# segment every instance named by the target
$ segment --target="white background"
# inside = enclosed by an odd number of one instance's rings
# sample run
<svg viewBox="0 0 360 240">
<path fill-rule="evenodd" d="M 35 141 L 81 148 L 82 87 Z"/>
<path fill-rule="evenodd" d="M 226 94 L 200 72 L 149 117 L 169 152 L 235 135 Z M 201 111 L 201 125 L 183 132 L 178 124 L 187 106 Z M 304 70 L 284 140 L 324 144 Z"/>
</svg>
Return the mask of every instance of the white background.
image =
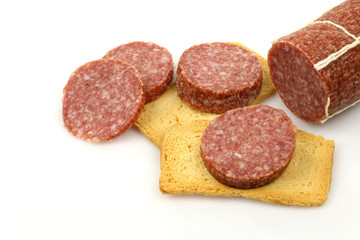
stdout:
<svg viewBox="0 0 360 240">
<path fill-rule="evenodd" d="M 89 61 L 100 58 L 109 50 L 121 44 L 137 40 L 154 42 L 167 48 L 173 55 L 175 63 L 185 49 L 195 44 L 218 41 L 234 41 L 241 42 L 265 57 L 272 41 L 305 25 L 333 6 L 340 4 L 340 0 L 315 0 L 227 1 L 186 1 L 90 1 L 43 1 L 34 0 L 30 1 L 1 1 L 0 6 L 0 104 L 1 109 L 0 126 L 1 147 L 0 152 L 0 239 L 32 239 L 36 240 L 81 239 L 252 239 L 359 239 L 360 213 L 360 146 L 359 142 L 360 124 L 360 103 L 322 125 L 306 123 L 289 112 L 277 95 L 272 96 L 265 103 L 285 110 L 300 129 L 336 140 L 331 188 L 326 203 L 320 207 L 305 208 L 281 206 L 242 198 L 227 198 L 196 196 L 181 196 L 163 195 L 158 188 L 160 150 L 135 129 L 131 129 L 113 141 L 99 144 L 92 144 L 75 138 L 64 128 L 61 113 L 62 90 L 72 72 L 79 66 Z"/>
</svg>

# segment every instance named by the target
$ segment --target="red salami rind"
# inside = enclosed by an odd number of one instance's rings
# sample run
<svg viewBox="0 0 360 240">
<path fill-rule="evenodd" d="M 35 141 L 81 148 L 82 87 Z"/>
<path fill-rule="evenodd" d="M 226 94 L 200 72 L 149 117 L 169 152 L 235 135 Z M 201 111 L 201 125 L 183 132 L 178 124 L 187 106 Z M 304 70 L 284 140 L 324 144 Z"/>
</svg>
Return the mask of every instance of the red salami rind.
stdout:
<svg viewBox="0 0 360 240">
<path fill-rule="evenodd" d="M 87 63 L 75 70 L 70 77 L 63 91 L 63 118 L 66 128 L 76 137 L 93 142 L 100 142 L 114 138 L 123 133 L 134 124 L 144 105 L 145 98 L 143 85 L 139 74 L 134 67 L 126 63 L 116 59 L 102 59 Z"/>
<path fill-rule="evenodd" d="M 204 164 L 212 176 L 220 182 L 231 187 L 244 189 L 260 187 L 273 181 L 281 175 L 288 165 L 295 151 L 296 129 L 291 120 L 284 111 L 264 105 L 250 106 L 252 107 L 239 108 L 228 111 L 212 121 L 205 130 L 201 142 L 201 154 Z"/>
<path fill-rule="evenodd" d="M 345 49 L 353 44 L 360 35 L 360 0 L 351 0 L 343 3 L 327 12 L 310 24 L 303 28 L 295 32 L 281 38 L 274 42 L 268 54 L 268 62 L 271 76 L 276 89 L 279 95 L 288 108 L 298 117 L 310 122 L 323 122 L 330 117 L 338 113 L 360 100 L 360 45 Z M 340 53 L 344 53 L 336 58 L 329 60 L 330 57 Z M 324 61 L 328 63 L 321 66 L 318 64 Z"/>
<path fill-rule="evenodd" d="M 168 88 L 173 78 L 173 63 L 172 56 L 167 49 L 150 42 L 144 42 L 136 41 L 121 45 L 109 51 L 103 58 L 115 58 L 126 62 L 134 66 L 138 71 L 144 84 L 145 92 L 145 104 L 153 101 L 162 95 Z"/>
<path fill-rule="evenodd" d="M 254 53 L 240 46 L 234 44 L 217 42 L 215 43 L 206 43 L 194 46 L 186 50 L 180 58 L 177 71 L 177 85 L 178 95 L 184 102 L 200 111 L 218 113 L 222 113 L 228 110 L 249 105 L 260 93 L 262 82 L 262 71 L 259 60 Z"/>
</svg>

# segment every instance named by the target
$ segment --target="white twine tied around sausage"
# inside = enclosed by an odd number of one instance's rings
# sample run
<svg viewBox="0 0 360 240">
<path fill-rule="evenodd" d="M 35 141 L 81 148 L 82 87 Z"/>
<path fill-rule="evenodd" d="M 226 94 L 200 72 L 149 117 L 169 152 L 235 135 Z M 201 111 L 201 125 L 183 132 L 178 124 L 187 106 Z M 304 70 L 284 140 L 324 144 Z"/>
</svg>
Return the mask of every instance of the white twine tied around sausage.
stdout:
<svg viewBox="0 0 360 240">
<path fill-rule="evenodd" d="M 314 65 L 315 69 L 319 71 L 320 70 L 324 68 L 329 64 L 337 59 L 351 49 L 355 47 L 360 44 L 360 37 L 357 37 L 349 32 L 343 27 L 342 26 L 337 24 L 330 21 L 315 21 L 311 23 L 313 24 L 320 23 L 326 24 L 330 24 L 340 29 L 349 36 L 353 38 L 355 40 L 352 43 L 345 46 L 338 51 L 329 55 L 328 57 L 322 60 L 315 64 Z"/>
<path fill-rule="evenodd" d="M 358 37 L 357 37 L 349 32 L 343 27 L 342 26 L 327 20 L 323 20 L 325 21 L 313 21 L 306 25 L 319 23 L 322 24 L 330 24 L 340 29 L 349 36 L 353 38 L 354 40 L 353 42 L 345 46 L 338 51 L 329 55 L 328 57 L 314 64 L 314 68 L 318 71 L 326 67 L 327 65 L 336 60 L 348 51 L 353 48 L 360 44 L 360 36 Z M 322 123 L 326 122 L 328 119 L 342 112 L 360 102 L 360 99 L 352 104 L 339 111 L 335 113 L 330 116 L 328 112 L 328 109 L 330 105 L 330 97 L 328 97 L 326 106 L 325 107 L 325 115 L 326 117 L 320 122 Z M 276 43 L 275 42 L 282 37 L 272 41 L 272 43 Z"/>
<path fill-rule="evenodd" d="M 340 29 L 349 36 L 353 38 L 354 40 L 355 41 L 345 46 L 336 52 L 331 54 L 326 58 L 314 64 L 314 68 L 318 71 L 326 67 L 327 65 L 336 60 L 351 49 L 355 47 L 360 44 L 360 36 L 358 37 L 357 37 L 349 32 L 343 27 L 342 26 L 337 24 L 330 21 L 315 21 L 310 24 L 322 23 L 320 24 L 330 24 Z M 360 100 L 357 101 L 343 109 L 337 112 L 330 116 L 329 117 L 328 109 L 330 105 L 330 97 L 328 97 L 326 106 L 325 107 L 325 119 L 320 122 L 323 123 L 332 117 L 355 105 L 356 103 L 360 102 Z"/>
</svg>

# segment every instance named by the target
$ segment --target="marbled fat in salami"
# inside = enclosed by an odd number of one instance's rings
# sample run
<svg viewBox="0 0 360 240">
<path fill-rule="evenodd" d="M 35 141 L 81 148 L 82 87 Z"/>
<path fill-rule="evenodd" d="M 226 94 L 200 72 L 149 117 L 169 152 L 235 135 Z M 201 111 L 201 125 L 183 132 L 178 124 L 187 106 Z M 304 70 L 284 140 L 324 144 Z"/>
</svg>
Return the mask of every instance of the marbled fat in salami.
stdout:
<svg viewBox="0 0 360 240">
<path fill-rule="evenodd" d="M 262 83 L 262 71 L 259 60 L 254 53 L 240 46 L 229 43 L 223 43 L 218 42 L 214 43 L 206 43 L 194 46 L 186 50 L 180 58 L 177 71 L 177 84 L 178 96 L 187 104 L 199 110 L 207 112 L 221 113 L 234 108 L 247 106 L 259 95 Z"/>
<path fill-rule="evenodd" d="M 139 72 L 144 85 L 146 104 L 156 99 L 161 96 L 161 94 L 165 92 L 171 83 L 173 76 L 173 63 L 172 56 L 168 50 L 153 43 L 136 41 L 121 45 L 109 51 L 103 58 L 115 58 L 126 62 L 134 66 Z"/>
<path fill-rule="evenodd" d="M 125 132 L 129 128 L 133 125 L 140 113 L 144 104 L 145 98 L 143 85 L 139 74 L 134 67 L 126 63 L 116 59 L 103 59 L 87 63 L 75 70 L 70 77 L 63 91 L 63 118 L 66 128 L 76 137 L 93 142 L 100 142 L 114 138 Z"/>
<path fill-rule="evenodd" d="M 234 109 L 227 112 L 212 121 L 205 130 L 201 142 L 201 155 L 204 163 L 209 172 L 220 182 L 231 187 L 245 189 L 259 187 L 274 181 L 287 167 L 292 157 L 295 150 L 296 134 L 296 129 L 291 120 L 284 111 L 263 105 L 254 106 Z"/>
<path fill-rule="evenodd" d="M 291 111 L 299 117 L 310 122 L 323 122 L 327 119 L 359 101 L 360 95 L 360 0 L 348 0 L 330 10 L 310 24 L 303 28 L 286 36 L 282 37 L 274 42 L 268 54 L 268 62 L 271 76 L 277 91 L 282 100 Z"/>
</svg>

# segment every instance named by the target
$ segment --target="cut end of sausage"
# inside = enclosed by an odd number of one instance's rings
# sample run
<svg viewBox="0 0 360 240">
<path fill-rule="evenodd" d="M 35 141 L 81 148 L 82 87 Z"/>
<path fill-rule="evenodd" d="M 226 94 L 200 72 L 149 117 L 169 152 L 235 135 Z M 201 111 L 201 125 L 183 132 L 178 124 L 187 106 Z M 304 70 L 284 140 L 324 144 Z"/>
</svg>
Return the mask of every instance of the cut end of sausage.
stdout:
<svg viewBox="0 0 360 240">
<path fill-rule="evenodd" d="M 262 83 L 262 71 L 260 62 L 256 55 L 249 50 L 237 45 L 229 43 L 206 43 L 194 46 L 186 50 L 180 58 L 177 73 L 177 84 L 178 96 L 187 104 L 201 111 L 217 113 L 222 113 L 234 108 L 247 106 L 253 102 L 260 92 Z"/>
<path fill-rule="evenodd" d="M 302 50 L 291 44 L 283 42 L 277 42 L 279 43 L 274 43 L 268 54 L 268 64 L 272 80 L 277 91 L 280 97 L 287 107 L 296 115 L 300 118 L 310 122 L 319 122 L 327 117 L 327 110 L 328 98 L 325 84 L 321 77 L 320 73 L 315 69 L 313 64 Z"/>
<path fill-rule="evenodd" d="M 75 137 L 93 142 L 100 142 L 112 139 L 120 135 L 132 126 L 138 117 L 144 105 L 145 98 L 143 85 L 138 72 L 134 67 L 126 63 L 116 59 L 102 59 L 86 63 L 73 72 L 69 79 L 67 84 L 64 89 L 63 104 L 63 118 L 65 126 Z"/>
<path fill-rule="evenodd" d="M 220 182 L 231 187 L 244 189 L 260 187 L 273 181 L 281 175 L 288 165 L 295 151 L 296 133 L 296 129 L 291 120 L 284 111 L 264 105 L 257 105 L 252 107 L 238 108 L 225 113 L 211 122 L 206 129 L 202 137 L 201 144 L 201 156 L 205 166 L 211 175 Z"/>
</svg>

